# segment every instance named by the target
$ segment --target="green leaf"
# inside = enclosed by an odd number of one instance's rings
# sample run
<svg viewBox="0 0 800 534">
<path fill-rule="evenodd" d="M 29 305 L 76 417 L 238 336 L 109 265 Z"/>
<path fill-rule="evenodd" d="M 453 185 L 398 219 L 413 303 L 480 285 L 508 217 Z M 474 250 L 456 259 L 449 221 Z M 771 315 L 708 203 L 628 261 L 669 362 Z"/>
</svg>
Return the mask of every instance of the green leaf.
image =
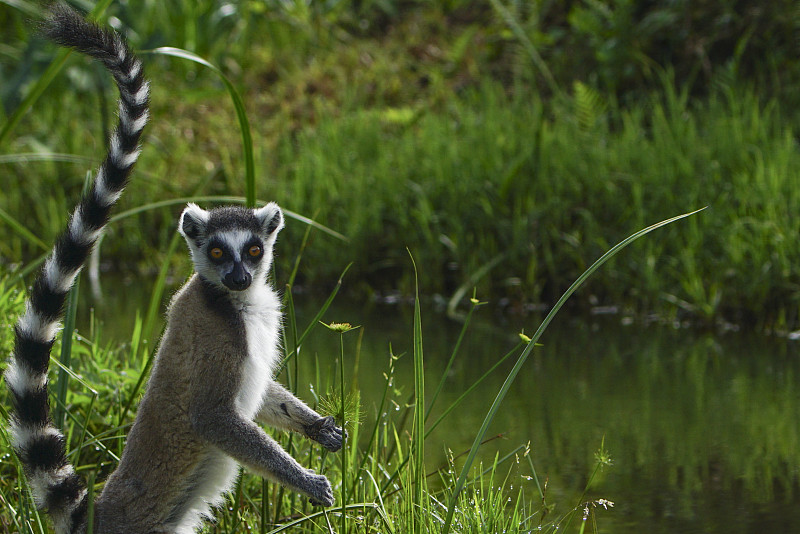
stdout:
<svg viewBox="0 0 800 534">
<path fill-rule="evenodd" d="M 253 143 L 250 127 L 243 100 L 233 84 L 218 67 L 199 56 L 187 50 L 171 47 L 161 47 L 149 52 L 154 54 L 174 57 L 194 62 L 208 68 L 218 75 L 225 86 L 233 102 L 239 124 L 242 139 L 245 162 L 245 205 L 252 208 L 256 206 L 255 173 Z"/>
</svg>

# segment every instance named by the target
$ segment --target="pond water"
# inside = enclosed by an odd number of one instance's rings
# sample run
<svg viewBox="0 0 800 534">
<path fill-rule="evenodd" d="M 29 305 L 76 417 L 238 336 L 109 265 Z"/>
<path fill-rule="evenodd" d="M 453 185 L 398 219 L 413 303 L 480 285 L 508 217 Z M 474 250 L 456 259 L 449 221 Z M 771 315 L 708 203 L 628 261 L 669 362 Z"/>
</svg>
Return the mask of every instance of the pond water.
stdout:
<svg viewBox="0 0 800 534">
<path fill-rule="evenodd" d="M 531 457 L 541 482 L 548 479 L 548 502 L 556 504 L 555 515 L 576 505 L 595 465 L 595 454 L 603 445 L 613 462 L 595 477 L 586 498 L 614 501 L 613 509 L 596 514 L 600 531 L 620 533 L 722 532 L 727 533 L 800 532 L 795 512 L 800 508 L 800 387 L 800 354 L 797 343 L 784 339 L 736 333 L 714 335 L 663 326 L 622 325 L 619 316 L 570 320 L 563 317 L 552 324 L 518 376 L 487 436 L 503 433 L 503 438 L 485 446 L 484 459 L 529 443 Z M 379 385 L 390 341 L 395 353 L 409 352 L 399 365 L 397 382 L 413 392 L 411 310 L 373 308 L 366 314 L 347 311 L 332 314 L 332 320 L 364 324 L 359 373 L 363 403 L 380 396 Z M 517 343 L 519 328 L 477 320 L 470 329 L 436 407 L 444 409 Z M 444 462 L 445 447 L 457 454 L 469 448 L 491 404 L 516 359 L 516 354 L 483 383 L 426 443 L 428 469 Z M 462 327 L 431 311 L 424 313 L 423 333 L 428 397 L 435 388 Z M 336 352 L 335 341 L 328 332 L 327 341 L 309 340 L 310 352 Z M 521 479 L 529 496 L 538 495 L 534 483 Z M 531 333 L 538 324 L 535 320 L 526 330 Z"/>
<path fill-rule="evenodd" d="M 487 436 L 504 435 L 485 446 L 482 455 L 486 460 L 530 443 L 530 455 L 541 482 L 547 481 L 547 499 L 560 515 L 577 505 L 595 465 L 595 452 L 603 445 L 613 462 L 596 475 L 585 498 L 611 500 L 615 507 L 596 513 L 600 532 L 629 533 L 725 533 L 800 532 L 796 514 L 800 507 L 800 353 L 797 341 L 740 333 L 710 334 L 664 326 L 623 325 L 618 316 L 573 319 L 562 313 L 545 333 L 508 394 Z M 395 354 L 408 353 L 397 361 L 395 383 L 406 400 L 413 392 L 411 306 L 338 305 L 326 314 L 325 321 L 349 322 L 362 328 L 345 336 L 345 362 L 353 362 L 359 345 L 358 382 L 367 419 L 374 418 L 391 350 Z M 498 324 L 487 309 L 472 323 L 433 414 L 434 418 L 517 343 L 521 324 Z M 457 453 L 468 450 L 492 401 L 516 359 L 514 355 L 492 375 L 426 440 L 426 469 L 431 470 L 444 464 L 447 449 Z M 427 397 L 432 395 L 462 327 L 434 310 L 422 311 Z M 332 375 L 339 349 L 339 336 L 318 327 L 302 346 L 299 377 L 312 376 L 319 369 Z M 519 477 L 512 485 L 523 484 L 526 495 L 539 500 L 535 482 Z M 312 310 L 303 314 L 303 298 L 298 297 L 298 325 L 304 326 L 311 320 Z M 524 328 L 532 333 L 539 323 L 532 319 Z M 580 513 L 569 529 L 578 532 Z"/>
</svg>

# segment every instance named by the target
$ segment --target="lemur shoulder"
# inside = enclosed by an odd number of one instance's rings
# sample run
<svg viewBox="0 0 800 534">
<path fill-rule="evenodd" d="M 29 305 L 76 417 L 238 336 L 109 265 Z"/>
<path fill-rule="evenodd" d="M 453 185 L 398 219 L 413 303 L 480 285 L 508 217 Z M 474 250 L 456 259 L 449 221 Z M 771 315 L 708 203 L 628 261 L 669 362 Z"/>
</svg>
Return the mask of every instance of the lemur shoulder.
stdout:
<svg viewBox="0 0 800 534">
<path fill-rule="evenodd" d="M 274 202 L 260 208 L 224 207 L 206 210 L 189 203 L 177 224 L 191 252 L 195 273 L 173 298 L 167 313 L 167 324 L 146 389 L 117 469 L 111 474 L 94 503 L 93 532 L 100 534 L 123 533 L 194 532 L 219 504 L 238 476 L 240 465 L 309 497 L 313 504 L 329 506 L 335 501 L 327 478 L 301 466 L 256 423 L 301 433 L 334 452 L 343 446 L 344 432 L 330 417 L 322 417 L 272 379 L 280 357 L 279 342 L 281 323 L 280 299 L 267 280 L 275 241 L 284 224 L 282 211 Z M 108 154 L 33 285 L 23 314 L 15 327 L 15 345 L 5 376 L 14 405 L 10 425 L 14 448 L 22 462 L 38 505 L 49 513 L 59 534 L 86 532 L 88 506 L 86 486 L 66 459 L 65 440 L 50 418 L 48 396 L 49 355 L 63 316 L 65 297 L 102 232 L 138 158 L 140 137 L 148 117 L 149 89 L 141 63 L 120 35 L 92 24 L 64 5 L 55 5 L 42 32 L 58 44 L 74 48 L 101 61 L 112 74 L 120 91 L 119 122 L 110 139 Z"/>
</svg>

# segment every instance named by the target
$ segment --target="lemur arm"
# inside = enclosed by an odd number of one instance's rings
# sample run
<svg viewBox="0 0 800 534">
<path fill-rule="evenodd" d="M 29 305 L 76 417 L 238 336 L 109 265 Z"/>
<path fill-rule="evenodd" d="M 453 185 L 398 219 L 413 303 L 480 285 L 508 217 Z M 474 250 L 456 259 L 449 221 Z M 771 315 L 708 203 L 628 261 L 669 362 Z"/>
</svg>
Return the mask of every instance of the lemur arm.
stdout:
<svg viewBox="0 0 800 534">
<path fill-rule="evenodd" d="M 332 417 L 322 417 L 278 383 L 273 381 L 270 384 L 259 412 L 256 416 L 256 420 L 269 426 L 280 429 L 294 431 L 322 444 L 327 449 L 334 452 L 339 450 L 342 446 L 345 433 L 342 428 L 337 426 Z"/>
<path fill-rule="evenodd" d="M 313 504 L 331 506 L 334 502 L 332 490 L 329 481 L 322 475 L 318 475 L 300 465 L 255 423 L 244 418 L 231 406 L 225 404 L 205 405 L 198 403 L 190 409 L 191 426 L 198 436 L 227 454 L 241 464 L 270 479 L 296 491 L 304 493 L 309 496 Z"/>
</svg>

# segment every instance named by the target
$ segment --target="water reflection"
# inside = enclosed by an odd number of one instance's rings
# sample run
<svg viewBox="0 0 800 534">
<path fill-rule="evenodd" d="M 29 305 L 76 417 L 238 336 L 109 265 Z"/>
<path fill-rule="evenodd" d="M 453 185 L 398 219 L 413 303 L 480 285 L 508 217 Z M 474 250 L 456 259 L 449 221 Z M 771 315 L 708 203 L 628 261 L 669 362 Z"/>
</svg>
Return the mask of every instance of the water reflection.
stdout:
<svg viewBox="0 0 800 534">
<path fill-rule="evenodd" d="M 516 381 L 490 431 L 490 435 L 503 433 L 505 438 L 486 447 L 485 457 L 530 442 L 534 464 L 541 479 L 548 477 L 550 500 L 563 512 L 575 505 L 594 467 L 594 454 L 603 440 L 614 463 L 595 478 L 587 498 L 605 498 L 617 503 L 613 510 L 597 516 L 603 531 L 621 533 L 646 532 L 800 532 L 793 517 L 800 504 L 798 487 L 800 459 L 800 392 L 795 382 L 800 368 L 797 343 L 775 338 L 741 334 L 712 335 L 665 327 L 622 326 L 617 318 L 596 321 L 556 321 Z M 359 376 L 365 404 L 380 392 L 369 390 L 384 367 L 390 341 L 396 353 L 411 350 L 411 317 L 384 310 L 354 318 L 355 312 L 344 310 L 338 319 L 365 325 Z M 476 324 L 468 335 L 437 407 L 441 412 L 516 342 L 516 328 L 494 326 L 485 322 Z M 444 460 L 436 451 L 467 449 L 513 362 L 514 357 L 467 400 L 461 410 L 431 436 L 426 448 L 433 453 L 426 461 L 433 465 Z M 457 337 L 459 327 L 428 311 L 424 327 L 427 385 L 431 391 L 435 386 Z M 413 392 L 410 356 L 398 366 L 398 384 Z M 313 338 L 305 349 L 313 353 L 329 353 L 331 340 Z"/>
<path fill-rule="evenodd" d="M 622 523 L 612 530 L 626 532 L 646 525 L 648 532 L 766 532 L 779 527 L 784 531 L 800 532 L 800 527 L 783 525 L 798 505 L 797 479 L 800 460 L 798 413 L 800 405 L 796 380 L 798 365 L 796 346 L 782 340 L 732 334 L 719 338 L 670 329 L 619 327 L 610 324 L 587 328 L 574 325 L 551 334 L 539 356 L 536 369 L 529 369 L 527 387 L 520 385 L 512 403 L 520 411 L 528 402 L 519 402 L 528 390 L 530 402 L 527 433 L 540 443 L 538 460 L 559 476 L 586 473 L 585 446 L 598 443 L 602 434 L 615 464 L 593 491 L 619 503 L 609 518 Z"/>
</svg>

